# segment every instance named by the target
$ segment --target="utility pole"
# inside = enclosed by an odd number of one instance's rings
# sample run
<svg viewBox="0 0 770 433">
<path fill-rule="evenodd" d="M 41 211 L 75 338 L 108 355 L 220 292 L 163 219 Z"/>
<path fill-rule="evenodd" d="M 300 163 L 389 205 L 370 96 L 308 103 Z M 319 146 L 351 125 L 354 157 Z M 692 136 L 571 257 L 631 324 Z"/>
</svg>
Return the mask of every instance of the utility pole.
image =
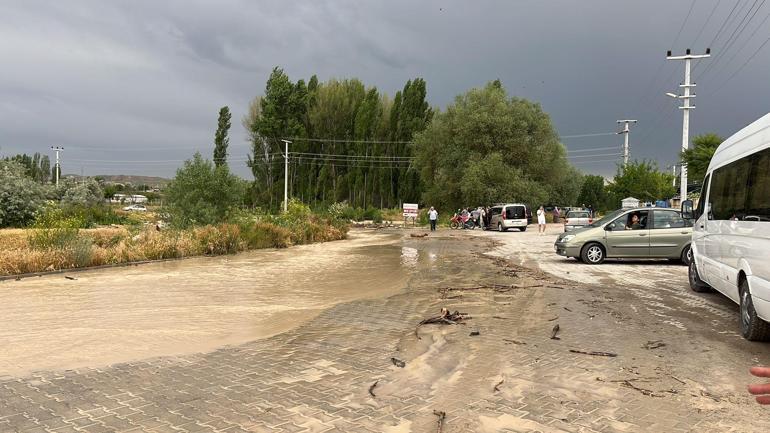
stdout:
<svg viewBox="0 0 770 433">
<path fill-rule="evenodd" d="M 285 213 L 288 209 L 288 180 L 289 170 L 288 166 L 289 150 L 289 144 L 293 142 L 285 139 L 282 139 L 285 145 L 285 150 L 284 154 L 285 164 L 284 189 L 284 198 L 283 209 Z"/>
<path fill-rule="evenodd" d="M 683 111 L 682 145 L 681 150 L 684 151 L 689 148 L 689 111 L 696 107 L 690 105 L 690 99 L 697 95 L 691 93 L 691 88 L 697 87 L 695 83 L 691 83 L 691 63 L 692 59 L 701 59 L 710 57 L 711 50 L 708 47 L 703 55 L 695 55 L 691 54 L 691 49 L 687 48 L 684 56 L 672 56 L 671 50 L 667 51 L 667 60 L 685 60 L 685 75 L 684 83 L 679 86 L 683 91 L 683 95 L 679 95 L 672 93 L 666 93 L 666 95 L 676 99 L 683 99 L 683 106 L 678 107 Z M 680 200 L 683 201 L 687 199 L 687 166 L 682 160 L 680 171 L 681 180 L 680 181 Z"/>
<path fill-rule="evenodd" d="M 59 152 L 64 150 L 64 148 L 62 147 L 57 146 L 53 146 L 50 148 L 56 152 L 55 173 L 55 184 L 58 188 L 59 183 L 60 165 L 60 163 Z"/>
<path fill-rule="evenodd" d="M 617 124 L 624 124 L 624 129 L 616 134 L 624 134 L 623 158 L 624 162 L 624 167 L 628 165 L 629 151 L 629 124 L 632 123 L 636 124 L 637 120 L 626 119 L 624 120 L 617 120 Z"/>
</svg>

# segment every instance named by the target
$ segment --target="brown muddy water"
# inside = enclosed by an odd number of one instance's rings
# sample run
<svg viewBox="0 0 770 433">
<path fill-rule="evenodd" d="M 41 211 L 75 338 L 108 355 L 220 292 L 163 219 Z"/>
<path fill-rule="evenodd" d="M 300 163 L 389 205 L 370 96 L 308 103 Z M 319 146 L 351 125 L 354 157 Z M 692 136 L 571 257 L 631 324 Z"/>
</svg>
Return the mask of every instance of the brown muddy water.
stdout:
<svg viewBox="0 0 770 433">
<path fill-rule="evenodd" d="M 199 353 L 278 334 L 294 328 L 315 317 L 319 312 L 336 304 L 364 298 L 386 297 L 405 289 L 411 276 L 430 266 L 436 259 L 435 253 L 421 255 L 402 241 L 402 234 L 353 231 L 348 240 L 295 247 L 283 250 L 265 250 L 212 258 L 199 258 L 129 267 L 71 273 L 77 280 L 68 280 L 62 274 L 0 283 L 0 375 L 16 376 L 42 370 L 56 370 L 105 365 L 159 356 Z"/>
</svg>

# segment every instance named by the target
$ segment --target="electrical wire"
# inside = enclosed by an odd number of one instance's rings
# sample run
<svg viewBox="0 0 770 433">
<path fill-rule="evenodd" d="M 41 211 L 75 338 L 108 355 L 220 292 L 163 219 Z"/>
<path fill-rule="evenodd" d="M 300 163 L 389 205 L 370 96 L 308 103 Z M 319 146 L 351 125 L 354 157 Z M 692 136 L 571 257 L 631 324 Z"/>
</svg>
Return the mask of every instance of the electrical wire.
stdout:
<svg viewBox="0 0 770 433">
<path fill-rule="evenodd" d="M 742 20 L 734 30 L 717 55 L 704 71 L 700 74 L 699 78 L 706 76 L 709 72 L 713 70 L 726 55 L 745 30 L 756 15 L 760 8 L 764 5 L 766 0 L 762 0 L 758 8 L 752 12 L 754 6 L 759 0 L 754 0 L 754 2 Z M 746 20 L 750 13 L 751 17 Z"/>
<path fill-rule="evenodd" d="M 763 20 L 754 30 L 743 45 L 737 50 L 733 54 L 727 62 L 726 65 L 731 65 L 739 53 L 743 51 L 743 49 L 747 47 L 749 43 L 753 38 L 759 29 L 763 28 L 764 24 L 770 17 L 770 13 L 768 13 Z"/>
<path fill-rule="evenodd" d="M 614 132 L 603 132 L 601 133 L 589 133 L 585 134 L 567 135 L 560 136 L 561 139 L 568 138 L 576 138 L 593 137 L 602 136 L 615 135 L 618 133 Z"/>
<path fill-rule="evenodd" d="M 332 139 L 314 138 L 292 137 L 287 138 L 283 138 L 280 140 L 297 141 L 313 142 L 328 143 L 337 143 L 380 144 L 414 144 L 414 141 L 397 141 L 375 140 L 363 140 L 341 139 Z"/>
<path fill-rule="evenodd" d="M 605 147 L 591 148 L 585 149 L 571 150 L 567 150 L 568 153 L 574 153 L 589 152 L 601 150 L 609 150 L 616 149 L 619 147 L 617 146 L 613 146 L 609 147 Z"/>
<path fill-rule="evenodd" d="M 710 93 L 707 95 L 712 95 L 717 93 L 720 90 L 731 80 L 742 71 L 770 41 L 770 37 L 764 41 L 752 55 L 743 63 L 741 67 L 734 72 L 723 82 L 719 85 Z"/>
<path fill-rule="evenodd" d="M 695 5 L 695 0 L 692 0 L 692 1 L 687 14 L 679 30 L 672 46 L 672 48 L 675 48 L 678 41 L 687 23 Z"/>
<path fill-rule="evenodd" d="M 720 0 L 716 0 L 715 4 L 706 20 L 701 28 L 698 33 L 691 45 L 691 47 L 694 47 L 705 29 L 716 11 L 717 10 L 720 3 Z"/>
</svg>

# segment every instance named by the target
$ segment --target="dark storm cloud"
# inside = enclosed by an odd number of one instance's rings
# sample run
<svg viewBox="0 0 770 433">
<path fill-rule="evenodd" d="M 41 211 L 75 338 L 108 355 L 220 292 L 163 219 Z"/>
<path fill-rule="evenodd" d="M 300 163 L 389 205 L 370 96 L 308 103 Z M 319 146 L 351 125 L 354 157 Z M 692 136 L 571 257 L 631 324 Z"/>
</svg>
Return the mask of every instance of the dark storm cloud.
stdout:
<svg viewBox="0 0 770 433">
<path fill-rule="evenodd" d="M 356 77 L 391 94 L 417 75 L 427 79 L 430 103 L 441 108 L 467 89 L 499 77 L 511 94 L 540 102 L 562 135 L 614 131 L 616 118 L 640 119 L 631 135 L 632 157 L 657 160 L 663 167 L 675 161 L 681 138 L 681 114 L 663 92 L 675 90 L 683 75 L 683 63 L 663 60 L 667 49 L 704 51 L 726 19 L 736 2 L 697 1 L 683 28 L 691 4 L 690 0 L 630 2 L 604 1 L 387 1 L 288 2 L 284 1 L 142 1 L 120 2 L 86 1 L 48 2 L 19 0 L 0 3 L 0 153 L 47 151 L 51 145 L 65 146 L 65 172 L 118 173 L 168 175 L 197 149 L 210 154 L 218 108 L 228 104 L 234 113 L 231 147 L 233 165 L 243 176 L 248 173 L 242 162 L 248 150 L 239 120 L 253 97 L 261 93 L 272 67 L 281 65 L 294 80 L 317 74 L 320 79 Z M 699 88 L 691 126 L 692 134 L 714 131 L 727 136 L 767 112 L 770 91 L 764 83 L 770 70 L 770 47 L 756 55 L 741 73 L 726 81 L 770 34 L 760 25 L 770 12 L 770 3 L 758 11 L 746 30 L 733 32 L 753 2 L 741 2 L 713 48 L 717 56 L 732 34 L 738 36 L 728 55 L 701 77 L 708 60 L 694 66 Z M 573 161 L 585 171 L 608 175 L 614 171 L 613 156 L 587 157 L 616 151 L 575 152 Z M 620 145 L 619 135 L 563 139 L 572 151 Z"/>
</svg>

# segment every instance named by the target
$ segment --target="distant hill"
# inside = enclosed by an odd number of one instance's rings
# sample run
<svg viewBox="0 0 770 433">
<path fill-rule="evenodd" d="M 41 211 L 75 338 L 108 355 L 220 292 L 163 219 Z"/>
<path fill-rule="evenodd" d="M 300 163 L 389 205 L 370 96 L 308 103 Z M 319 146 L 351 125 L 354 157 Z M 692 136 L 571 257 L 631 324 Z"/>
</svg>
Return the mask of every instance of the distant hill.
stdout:
<svg viewBox="0 0 770 433">
<path fill-rule="evenodd" d="M 98 175 L 88 177 L 100 178 L 103 179 L 105 183 L 113 183 L 139 185 L 147 185 L 151 187 L 158 187 L 163 188 L 172 180 L 167 178 L 151 176 L 129 175 L 103 175 Z M 80 175 L 65 175 L 66 178 L 73 177 L 71 178 L 79 179 Z"/>
</svg>

